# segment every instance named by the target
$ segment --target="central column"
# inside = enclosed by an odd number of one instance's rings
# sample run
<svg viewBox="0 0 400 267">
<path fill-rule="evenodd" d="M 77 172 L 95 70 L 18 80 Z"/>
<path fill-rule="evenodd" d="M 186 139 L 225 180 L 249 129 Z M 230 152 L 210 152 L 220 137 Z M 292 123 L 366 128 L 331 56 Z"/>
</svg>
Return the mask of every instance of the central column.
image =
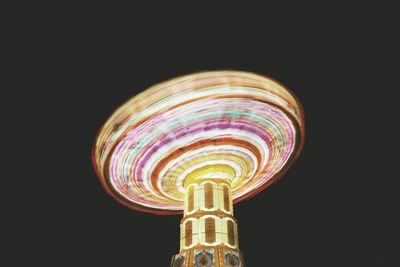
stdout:
<svg viewBox="0 0 400 267">
<path fill-rule="evenodd" d="M 238 239 L 237 222 L 233 215 L 233 207 L 230 180 L 226 179 L 204 178 L 198 178 L 185 185 L 184 215 L 181 221 L 180 228 L 181 232 L 180 237 L 180 253 L 176 255 L 172 258 L 171 266 L 175 266 L 179 267 L 183 266 L 192 267 L 205 266 L 210 267 L 231 266 L 238 267 L 243 265 L 239 249 Z"/>
</svg>

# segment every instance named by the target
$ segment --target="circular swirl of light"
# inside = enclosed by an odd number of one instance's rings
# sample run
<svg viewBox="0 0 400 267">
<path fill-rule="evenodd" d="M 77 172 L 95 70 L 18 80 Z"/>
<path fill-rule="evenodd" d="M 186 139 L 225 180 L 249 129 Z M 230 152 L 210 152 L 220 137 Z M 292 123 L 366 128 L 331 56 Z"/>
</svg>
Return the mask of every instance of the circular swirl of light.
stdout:
<svg viewBox="0 0 400 267">
<path fill-rule="evenodd" d="M 123 204 L 133 209 L 160 214 L 168 214 L 179 213 L 183 208 L 185 185 L 198 178 L 221 178 L 231 180 L 234 203 L 245 199 L 259 192 L 274 182 L 284 173 L 300 152 L 304 138 L 304 118 L 302 108 L 295 96 L 279 83 L 269 78 L 253 73 L 238 71 L 211 71 L 182 76 L 156 85 L 131 98 L 114 112 L 100 130 L 94 144 L 92 156 L 94 166 L 106 191 Z"/>
</svg>

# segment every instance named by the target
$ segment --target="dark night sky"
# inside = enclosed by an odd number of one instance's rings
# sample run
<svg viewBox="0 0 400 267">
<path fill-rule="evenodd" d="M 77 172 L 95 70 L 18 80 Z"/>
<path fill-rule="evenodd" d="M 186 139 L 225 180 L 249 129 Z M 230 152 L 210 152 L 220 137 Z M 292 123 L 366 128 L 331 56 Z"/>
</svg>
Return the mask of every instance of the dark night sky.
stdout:
<svg viewBox="0 0 400 267">
<path fill-rule="evenodd" d="M 296 6 L 279 12 L 254 6 L 243 8 L 236 5 L 236 10 L 219 9 L 166 13 L 146 13 L 137 8 L 122 15 L 114 10 L 104 11 L 88 8 L 74 10 L 74 14 L 51 15 L 51 19 L 40 21 L 37 28 L 46 27 L 40 32 L 28 31 L 32 45 L 27 52 L 40 67 L 30 63 L 31 83 L 37 86 L 29 95 L 37 97 L 37 104 L 46 131 L 35 130 L 37 137 L 34 180 L 46 180 L 35 195 L 38 205 L 23 212 L 29 225 L 24 244 L 44 266 L 168 266 L 171 255 L 179 251 L 179 216 L 158 216 L 132 211 L 120 205 L 104 192 L 92 168 L 90 154 L 93 141 L 98 129 L 116 107 L 128 98 L 156 83 L 172 77 L 203 70 L 230 69 L 251 71 L 267 75 L 283 83 L 294 92 L 303 104 L 306 122 L 306 141 L 302 154 L 282 180 L 253 198 L 235 206 L 235 215 L 238 220 L 240 248 L 248 266 L 399 266 L 398 223 L 395 218 L 398 207 L 395 187 L 389 184 L 395 175 L 380 166 L 394 160 L 389 157 L 384 160 L 383 144 L 390 141 L 391 135 L 379 136 L 379 129 L 390 127 L 389 119 L 380 114 L 391 113 L 392 106 L 383 104 L 376 93 L 388 88 L 377 78 L 385 60 L 390 60 L 384 35 L 390 29 L 376 26 L 376 20 L 356 8 L 321 8 L 317 11 L 299 12 Z M 25 124 L 33 129 L 40 126 L 28 120 Z"/>
</svg>

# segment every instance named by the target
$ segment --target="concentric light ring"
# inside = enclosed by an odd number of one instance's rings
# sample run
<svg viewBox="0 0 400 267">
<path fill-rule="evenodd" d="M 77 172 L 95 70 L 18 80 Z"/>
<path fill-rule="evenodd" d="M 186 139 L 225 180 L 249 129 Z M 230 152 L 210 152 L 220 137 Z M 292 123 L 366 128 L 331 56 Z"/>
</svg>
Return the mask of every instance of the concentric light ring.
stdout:
<svg viewBox="0 0 400 267">
<path fill-rule="evenodd" d="M 178 214 L 183 210 L 184 186 L 187 181 L 202 177 L 217 177 L 231 180 L 233 198 L 235 203 L 256 194 L 279 179 L 297 157 L 302 147 L 304 139 L 304 117 L 301 105 L 295 96 L 281 84 L 269 78 L 253 73 L 238 71 L 212 71 L 197 73 L 176 78 L 158 84 L 129 99 L 114 112 L 99 131 L 94 144 L 92 156 L 94 167 L 106 191 L 121 203 L 133 209 L 158 214 Z"/>
</svg>

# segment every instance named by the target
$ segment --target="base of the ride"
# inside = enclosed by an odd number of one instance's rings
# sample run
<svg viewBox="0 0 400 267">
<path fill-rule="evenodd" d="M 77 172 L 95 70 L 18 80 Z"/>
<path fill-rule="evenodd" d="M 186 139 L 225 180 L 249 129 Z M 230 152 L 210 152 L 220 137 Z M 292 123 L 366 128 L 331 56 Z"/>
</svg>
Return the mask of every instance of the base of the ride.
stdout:
<svg viewBox="0 0 400 267">
<path fill-rule="evenodd" d="M 233 215 L 233 208 L 231 190 L 231 185 L 229 179 L 206 179 L 202 178 L 196 180 L 185 186 L 186 189 L 184 211 L 184 216 L 181 221 L 180 253 L 173 256 L 171 260 L 171 267 L 244 267 L 242 256 L 239 250 L 238 237 L 237 222 Z"/>
</svg>

